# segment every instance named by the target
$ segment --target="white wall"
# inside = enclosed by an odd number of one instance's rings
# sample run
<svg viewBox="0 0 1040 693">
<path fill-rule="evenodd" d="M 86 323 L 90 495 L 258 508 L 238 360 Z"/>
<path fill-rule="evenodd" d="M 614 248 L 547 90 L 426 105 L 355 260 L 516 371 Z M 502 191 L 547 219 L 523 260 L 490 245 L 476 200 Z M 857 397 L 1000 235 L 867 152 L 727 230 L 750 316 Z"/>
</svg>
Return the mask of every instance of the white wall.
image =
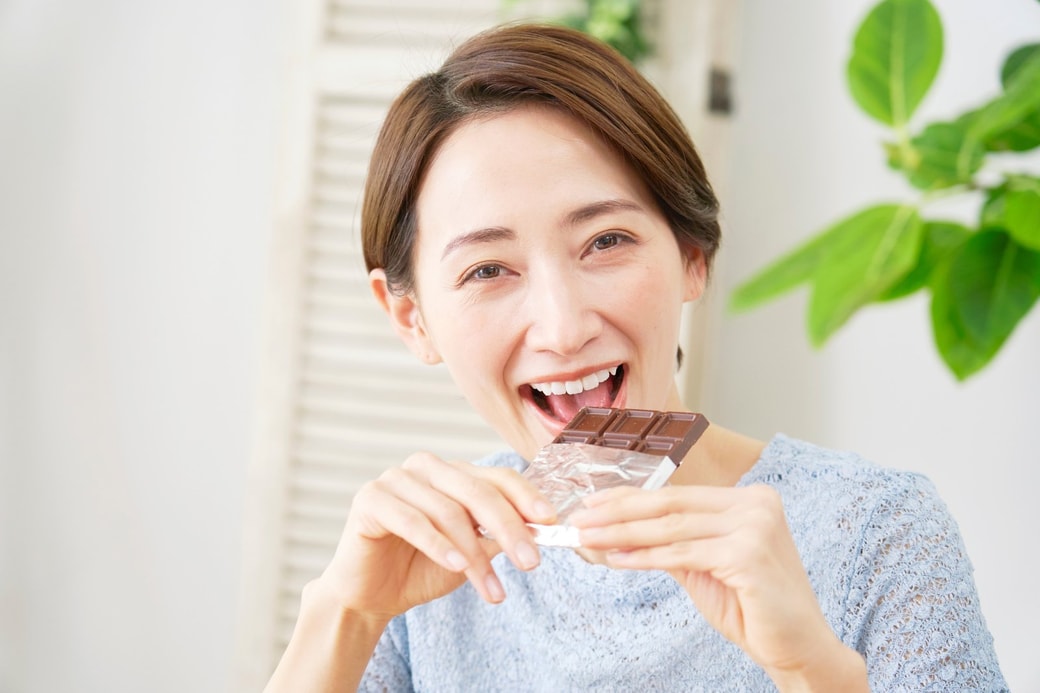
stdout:
<svg viewBox="0 0 1040 693">
<path fill-rule="evenodd" d="M 0 416 L 0 689 L 3 693 L 224 691 L 229 677 L 239 573 L 243 489 L 252 432 L 253 396 L 268 246 L 277 96 L 283 85 L 277 48 L 281 37 L 276 0 L 141 2 L 133 0 L 6 0 L 0 9 Z"/>
<path fill-rule="evenodd" d="M 803 290 L 756 311 L 724 319 L 705 409 L 726 424 L 764 438 L 778 430 L 833 447 L 853 449 L 885 465 L 920 471 L 931 477 L 957 517 L 974 563 L 982 602 L 1011 690 L 1040 691 L 1035 624 L 1040 622 L 1040 603 L 1034 598 L 1040 506 L 1035 500 L 1040 476 L 1036 418 L 1040 403 L 1040 309 L 1030 314 L 989 369 L 959 385 L 942 365 L 931 340 L 927 301 L 920 297 L 863 311 L 819 353 L 808 347 L 804 328 L 807 293 Z M 727 233 L 714 288 L 725 291 L 786 250 L 838 218 L 882 199 L 902 200 L 913 194 L 898 176 L 887 169 L 878 142 L 885 131 L 859 112 L 844 86 L 844 71 L 853 32 L 873 2 L 816 0 L 791 3 L 745 0 L 729 178 L 724 181 Z M 926 121 L 959 114 L 962 109 L 997 93 L 999 66 L 1011 46 L 1040 39 L 1040 5 L 1031 0 L 935 0 L 946 29 L 946 56 L 938 79 L 919 114 Z M 1040 172 L 1040 159 L 1032 157 L 1031 170 Z"/>
</svg>

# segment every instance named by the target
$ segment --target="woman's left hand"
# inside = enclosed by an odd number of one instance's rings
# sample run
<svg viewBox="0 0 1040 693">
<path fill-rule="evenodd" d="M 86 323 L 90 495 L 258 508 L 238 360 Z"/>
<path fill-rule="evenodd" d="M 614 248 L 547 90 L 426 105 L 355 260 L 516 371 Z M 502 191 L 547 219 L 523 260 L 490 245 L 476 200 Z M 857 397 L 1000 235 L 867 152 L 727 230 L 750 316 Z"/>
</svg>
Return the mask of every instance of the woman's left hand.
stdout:
<svg viewBox="0 0 1040 693">
<path fill-rule="evenodd" d="M 580 528 L 581 544 L 610 567 L 666 570 L 681 584 L 708 623 L 741 648 L 777 682 L 809 679 L 821 662 L 851 662 L 846 656 L 853 653 L 835 636 L 822 613 L 786 523 L 780 495 L 765 485 L 735 488 L 683 485 L 648 491 L 626 488 L 612 489 L 587 497 L 584 509 L 571 515 L 570 523 Z"/>
</svg>

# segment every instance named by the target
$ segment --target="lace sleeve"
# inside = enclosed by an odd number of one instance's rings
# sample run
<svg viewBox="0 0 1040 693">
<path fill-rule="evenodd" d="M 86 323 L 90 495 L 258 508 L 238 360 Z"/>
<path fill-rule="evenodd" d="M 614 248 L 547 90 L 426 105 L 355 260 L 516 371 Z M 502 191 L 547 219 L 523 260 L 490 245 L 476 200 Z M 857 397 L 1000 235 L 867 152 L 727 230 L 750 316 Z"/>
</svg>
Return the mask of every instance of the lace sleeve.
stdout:
<svg viewBox="0 0 1040 693">
<path fill-rule="evenodd" d="M 865 528 L 861 550 L 851 584 L 846 613 L 846 631 L 856 639 L 855 648 L 865 656 L 872 690 L 881 691 L 971 690 L 976 691 L 1003 691 L 1008 689 L 1000 671 L 990 635 L 981 612 L 970 564 L 957 525 L 931 482 L 919 475 L 900 476 L 901 484 L 882 496 Z"/>
<path fill-rule="evenodd" d="M 413 690 L 410 667 L 408 661 L 408 640 L 405 616 L 401 615 L 393 619 L 384 631 L 371 658 L 358 688 L 359 692 L 370 693 L 409 692 Z"/>
</svg>

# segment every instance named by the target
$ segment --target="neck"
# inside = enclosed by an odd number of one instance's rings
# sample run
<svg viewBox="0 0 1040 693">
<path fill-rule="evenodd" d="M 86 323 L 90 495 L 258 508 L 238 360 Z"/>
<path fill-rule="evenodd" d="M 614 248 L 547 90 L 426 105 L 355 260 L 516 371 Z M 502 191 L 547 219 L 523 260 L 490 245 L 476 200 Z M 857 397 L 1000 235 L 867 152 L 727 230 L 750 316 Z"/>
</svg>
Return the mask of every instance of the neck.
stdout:
<svg viewBox="0 0 1040 693">
<path fill-rule="evenodd" d="M 765 447 L 765 443 L 721 427 L 712 423 L 684 459 L 681 465 L 671 478 L 670 483 L 684 485 L 734 486 L 747 471 L 756 463 Z"/>
</svg>

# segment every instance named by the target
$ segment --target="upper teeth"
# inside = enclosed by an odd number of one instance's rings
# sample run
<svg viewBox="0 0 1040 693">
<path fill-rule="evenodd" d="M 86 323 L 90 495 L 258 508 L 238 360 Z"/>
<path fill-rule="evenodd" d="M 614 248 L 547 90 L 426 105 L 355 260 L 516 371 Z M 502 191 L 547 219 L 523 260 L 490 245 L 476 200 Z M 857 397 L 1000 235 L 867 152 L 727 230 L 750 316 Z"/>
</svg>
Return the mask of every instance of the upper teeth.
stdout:
<svg viewBox="0 0 1040 693">
<path fill-rule="evenodd" d="M 557 395 L 568 394 L 573 395 L 596 387 L 610 377 L 616 374 L 618 366 L 601 370 L 588 375 L 580 379 L 568 381 L 554 381 L 530 384 L 532 388 L 546 395 L 553 394 Z"/>
</svg>

